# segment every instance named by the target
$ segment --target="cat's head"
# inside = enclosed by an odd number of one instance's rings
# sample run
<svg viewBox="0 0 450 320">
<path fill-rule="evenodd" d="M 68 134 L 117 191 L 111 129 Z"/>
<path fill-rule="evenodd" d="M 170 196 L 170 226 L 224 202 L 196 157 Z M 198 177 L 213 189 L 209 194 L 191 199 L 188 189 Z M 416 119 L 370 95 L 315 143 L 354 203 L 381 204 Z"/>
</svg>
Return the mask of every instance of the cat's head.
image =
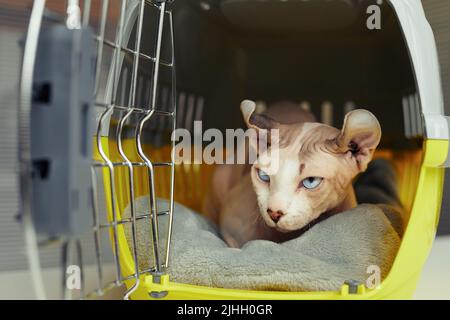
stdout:
<svg viewBox="0 0 450 320">
<path fill-rule="evenodd" d="M 352 182 L 355 176 L 366 169 L 381 138 L 381 130 L 379 122 L 371 112 L 361 109 L 354 110 L 346 114 L 342 130 L 316 122 L 308 122 L 293 124 L 281 124 L 263 114 L 255 113 L 255 102 L 246 100 L 241 103 L 241 109 L 245 121 L 248 127 L 256 130 L 262 136 L 269 136 L 272 129 L 276 130 L 277 139 L 264 150 L 258 153 L 256 161 L 252 164 L 251 175 L 253 186 L 256 193 L 261 214 L 267 225 L 282 232 L 286 232 L 301 229 L 316 219 L 322 214 L 338 207 L 352 191 Z M 257 145 L 258 141 L 254 140 L 253 144 Z"/>
</svg>

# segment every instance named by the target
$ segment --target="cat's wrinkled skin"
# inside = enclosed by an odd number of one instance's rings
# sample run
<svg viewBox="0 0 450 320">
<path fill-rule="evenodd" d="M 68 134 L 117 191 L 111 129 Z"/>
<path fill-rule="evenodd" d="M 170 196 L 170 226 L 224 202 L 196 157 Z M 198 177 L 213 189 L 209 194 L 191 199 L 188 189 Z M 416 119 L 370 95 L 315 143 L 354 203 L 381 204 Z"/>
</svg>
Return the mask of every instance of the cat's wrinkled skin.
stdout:
<svg viewBox="0 0 450 320">
<path fill-rule="evenodd" d="M 248 127 L 261 131 L 273 129 L 279 129 L 279 144 L 271 145 L 269 149 L 260 153 L 256 161 L 250 165 L 220 165 L 214 172 L 211 190 L 205 201 L 204 213 L 217 224 L 226 242 L 232 247 L 240 247 L 250 240 L 261 239 L 282 242 L 297 236 L 306 228 L 327 216 L 353 208 L 357 204 L 352 184 L 354 177 L 366 169 L 381 138 L 381 130 L 378 120 L 370 111 L 360 109 L 349 112 L 346 116 L 341 130 L 316 122 L 311 114 L 290 103 L 280 103 L 270 108 L 263 114 L 255 114 L 255 102 L 246 100 L 241 103 L 241 111 Z M 313 177 L 320 182 L 316 187 L 309 189 L 304 186 L 303 180 Z M 271 172 L 270 163 L 278 160 L 277 171 Z M 261 180 L 261 172 L 269 177 L 270 181 Z M 274 157 L 274 148 L 278 149 L 278 158 Z"/>
</svg>

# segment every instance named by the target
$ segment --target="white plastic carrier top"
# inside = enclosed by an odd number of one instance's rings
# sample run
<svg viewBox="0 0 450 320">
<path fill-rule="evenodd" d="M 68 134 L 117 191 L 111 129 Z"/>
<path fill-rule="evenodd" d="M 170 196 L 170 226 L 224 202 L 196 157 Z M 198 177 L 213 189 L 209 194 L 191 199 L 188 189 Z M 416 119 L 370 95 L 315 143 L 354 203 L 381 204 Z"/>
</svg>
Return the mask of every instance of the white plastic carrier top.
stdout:
<svg viewBox="0 0 450 320">
<path fill-rule="evenodd" d="M 448 140 L 450 137 L 450 117 L 444 116 L 444 107 L 437 50 L 433 33 L 431 28 L 427 20 L 420 0 L 390 0 L 399 20 L 407 45 L 411 59 L 416 79 L 417 87 L 423 114 L 426 131 L 426 137 L 429 139 L 439 139 Z M 447 156 L 447 166 L 450 165 L 449 160 Z"/>
</svg>

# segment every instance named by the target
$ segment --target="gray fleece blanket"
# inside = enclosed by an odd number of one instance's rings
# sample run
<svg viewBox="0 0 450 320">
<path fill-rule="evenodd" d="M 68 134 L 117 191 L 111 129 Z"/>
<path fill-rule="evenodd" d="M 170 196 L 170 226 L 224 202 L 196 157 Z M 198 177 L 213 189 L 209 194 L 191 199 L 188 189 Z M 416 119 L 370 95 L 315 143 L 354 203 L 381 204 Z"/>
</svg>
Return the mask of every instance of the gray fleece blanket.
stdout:
<svg viewBox="0 0 450 320">
<path fill-rule="evenodd" d="M 390 204 L 362 204 L 351 210 L 333 216 L 317 224 L 297 238 L 280 244 L 267 241 L 257 240 L 249 242 L 240 249 L 228 248 L 226 244 L 220 237 L 215 227 L 199 214 L 179 204 L 175 203 L 169 272 L 172 281 L 213 287 L 260 290 L 297 291 L 319 291 L 338 290 L 346 280 L 356 280 L 365 283 L 368 276 L 368 267 L 374 265 L 380 268 L 382 278 L 387 275 L 399 247 L 401 232 L 401 211 L 398 205 L 397 197 L 384 187 L 373 188 L 373 182 L 369 187 L 363 183 L 355 186 L 357 194 L 368 187 L 372 195 L 371 202 L 376 203 L 376 197 L 385 199 L 389 192 Z M 146 270 L 153 262 L 150 225 L 148 220 L 141 220 L 138 226 L 139 267 Z M 168 221 L 167 216 L 160 216 L 159 221 L 160 245 L 165 244 Z M 136 214 L 144 214 L 148 212 L 148 197 L 136 198 Z M 168 203 L 163 200 L 158 200 L 158 211 L 167 209 Z M 131 228 L 125 228 L 127 238 L 131 240 Z M 124 213 L 124 217 L 130 217 L 128 208 Z M 387 166 L 380 166 L 384 171 Z M 165 253 L 163 248 L 161 254 Z"/>
</svg>

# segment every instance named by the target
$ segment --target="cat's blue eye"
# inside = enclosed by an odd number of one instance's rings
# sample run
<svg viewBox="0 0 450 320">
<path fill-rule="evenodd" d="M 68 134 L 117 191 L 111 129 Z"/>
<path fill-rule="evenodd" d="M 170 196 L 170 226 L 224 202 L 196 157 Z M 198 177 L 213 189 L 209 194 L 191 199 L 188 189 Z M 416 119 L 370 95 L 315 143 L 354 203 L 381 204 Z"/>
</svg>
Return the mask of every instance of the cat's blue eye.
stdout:
<svg viewBox="0 0 450 320">
<path fill-rule="evenodd" d="M 267 183 L 270 182 L 270 178 L 268 174 L 263 171 L 259 169 L 257 169 L 257 172 L 258 176 L 262 181 Z"/>
<path fill-rule="evenodd" d="M 317 177 L 307 177 L 309 178 L 305 178 L 302 182 L 302 185 L 307 189 L 313 189 L 317 188 L 320 184 L 322 182 L 323 178 Z"/>
</svg>

